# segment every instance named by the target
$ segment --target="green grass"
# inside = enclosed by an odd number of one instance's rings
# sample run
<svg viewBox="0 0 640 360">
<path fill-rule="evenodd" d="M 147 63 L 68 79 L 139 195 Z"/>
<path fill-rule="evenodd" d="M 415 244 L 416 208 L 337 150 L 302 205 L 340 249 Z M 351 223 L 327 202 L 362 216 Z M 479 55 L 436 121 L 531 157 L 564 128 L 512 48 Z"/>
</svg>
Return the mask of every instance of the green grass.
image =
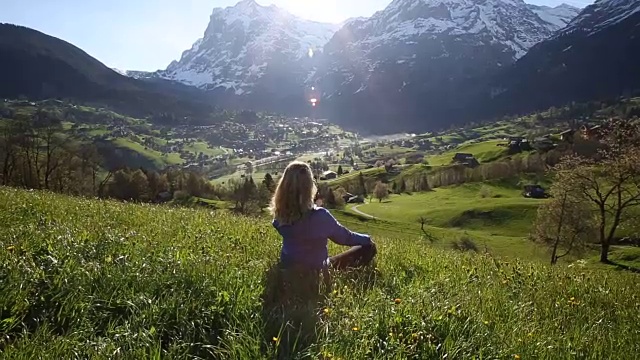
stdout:
<svg viewBox="0 0 640 360">
<path fill-rule="evenodd" d="M 109 132 L 106 128 L 99 126 L 95 126 L 97 127 L 91 127 L 87 132 L 88 135 L 94 137 L 98 136 L 102 136 L 108 134 Z"/>
<path fill-rule="evenodd" d="M 622 246 L 614 246 L 611 250 L 610 257 L 609 255 L 610 260 L 616 263 L 639 269 L 640 269 L 640 247 Z"/>
<path fill-rule="evenodd" d="M 260 359 L 308 357 L 314 359 L 460 359 L 465 358 L 626 359 L 640 352 L 640 301 L 635 274 L 588 270 L 578 265 L 550 267 L 531 262 L 460 253 L 433 248 L 425 242 L 400 236 L 378 237 L 379 254 L 375 271 L 332 273 L 332 291 L 326 292 L 317 300 L 284 307 L 260 301 L 262 294 L 271 294 L 274 283 L 269 270 L 277 261 L 281 240 L 267 219 L 249 219 L 205 210 L 181 209 L 72 198 L 44 193 L 0 188 L 0 334 L 0 357 L 13 359 L 50 358 L 136 359 L 147 358 L 213 358 Z"/>
<path fill-rule="evenodd" d="M 415 152 L 415 149 L 398 146 L 378 146 L 371 149 L 364 151 L 364 154 L 370 157 L 391 157 L 409 153 Z M 373 150 L 377 152 L 377 155 L 372 154 Z"/>
<path fill-rule="evenodd" d="M 476 143 L 470 143 L 464 144 L 452 150 L 447 151 L 441 154 L 426 157 L 429 164 L 435 166 L 439 166 L 451 164 L 453 158 L 456 153 L 469 153 L 475 156 L 478 161 L 482 163 L 494 161 L 506 155 L 506 149 L 503 147 L 498 147 L 497 144 L 506 143 L 504 140 L 493 140 L 489 141 L 485 141 Z"/>
<path fill-rule="evenodd" d="M 375 201 L 359 206 L 360 210 L 381 219 L 404 222 L 414 222 L 421 216 L 425 216 L 432 225 L 440 227 L 457 227 L 471 230 L 496 228 L 494 234 L 510 236 L 525 236 L 528 232 L 528 228 L 541 201 L 523 198 L 518 190 L 474 183 L 454 187 L 440 188 L 430 192 L 398 195 L 392 195 L 389 199 L 382 202 Z M 483 187 L 489 190 L 488 196 L 484 199 L 480 194 Z"/>
<path fill-rule="evenodd" d="M 169 165 L 183 164 L 183 159 L 181 159 L 179 154 L 175 153 L 170 153 L 163 156 L 161 153 L 150 148 L 145 148 L 145 146 L 139 143 L 126 138 L 118 138 L 111 140 L 116 146 L 134 151 L 152 162 L 157 169 L 162 169 Z"/>
<path fill-rule="evenodd" d="M 444 240 L 440 245 L 447 247 L 452 241 L 464 236 L 471 237 L 478 246 L 486 246 L 494 253 L 502 255 L 523 258 L 533 257 L 539 259 L 546 259 L 546 253 L 532 244 L 527 238 L 541 200 L 527 199 L 522 197 L 519 190 L 509 184 L 487 183 L 475 183 L 452 187 L 439 188 L 430 192 L 394 195 L 382 202 L 375 201 L 358 206 L 358 210 L 390 223 L 385 227 L 399 228 L 421 236 L 419 217 L 426 217 L 429 231 Z M 348 206 L 349 211 L 353 213 L 352 206 Z M 484 192 L 485 197 L 480 196 Z"/>
<path fill-rule="evenodd" d="M 225 154 L 223 150 L 219 148 L 210 148 L 206 142 L 195 142 L 184 147 L 184 150 L 194 153 L 203 153 L 211 157 L 214 157 Z"/>
</svg>

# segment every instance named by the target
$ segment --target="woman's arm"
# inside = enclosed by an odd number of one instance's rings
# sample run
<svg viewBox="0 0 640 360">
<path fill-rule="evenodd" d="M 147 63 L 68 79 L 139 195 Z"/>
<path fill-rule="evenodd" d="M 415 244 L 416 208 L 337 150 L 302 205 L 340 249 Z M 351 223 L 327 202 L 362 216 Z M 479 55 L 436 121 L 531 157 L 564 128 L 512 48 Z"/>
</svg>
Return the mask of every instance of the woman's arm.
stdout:
<svg viewBox="0 0 640 360">
<path fill-rule="evenodd" d="M 321 211 L 322 222 L 322 226 L 328 233 L 328 238 L 336 244 L 348 246 L 367 245 L 371 245 L 372 243 L 370 236 L 350 231 L 338 222 L 328 210 L 324 209 L 320 209 L 317 211 Z"/>
</svg>

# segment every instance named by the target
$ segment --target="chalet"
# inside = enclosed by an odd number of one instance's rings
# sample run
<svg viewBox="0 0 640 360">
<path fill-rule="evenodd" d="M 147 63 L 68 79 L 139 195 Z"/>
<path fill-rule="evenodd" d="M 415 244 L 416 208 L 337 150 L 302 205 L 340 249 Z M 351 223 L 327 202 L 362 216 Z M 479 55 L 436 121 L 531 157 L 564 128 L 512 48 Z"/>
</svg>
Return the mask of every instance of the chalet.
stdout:
<svg viewBox="0 0 640 360">
<path fill-rule="evenodd" d="M 473 154 L 465 153 L 456 153 L 454 157 L 453 158 L 453 163 L 461 164 L 462 165 L 473 168 L 479 166 L 479 162 L 475 158 Z"/>
<path fill-rule="evenodd" d="M 524 139 L 524 137 L 515 136 L 511 136 L 508 138 L 509 144 L 517 144 L 523 141 Z"/>
<path fill-rule="evenodd" d="M 332 171 L 326 171 L 322 173 L 321 179 L 328 180 L 336 179 L 338 176 L 336 172 Z"/>
<path fill-rule="evenodd" d="M 539 185 L 524 185 L 522 195 L 527 198 L 538 198 L 536 199 L 544 198 L 548 197 L 543 187 Z"/>
<path fill-rule="evenodd" d="M 345 193 L 342 197 L 345 202 L 348 203 L 349 199 L 350 199 L 355 196 L 356 195 L 354 195 L 350 193 Z"/>
<path fill-rule="evenodd" d="M 586 140 L 598 140 L 602 134 L 602 130 L 603 130 L 601 125 L 598 125 L 591 127 L 588 125 L 583 125 L 580 129 L 581 137 Z"/>
<path fill-rule="evenodd" d="M 575 132 L 576 134 L 576 131 L 572 129 L 571 129 L 563 131 L 559 134 L 560 138 L 561 141 L 569 143 L 573 143 Z"/>
<path fill-rule="evenodd" d="M 509 153 L 512 154 L 519 153 L 523 151 L 530 151 L 531 149 L 531 145 L 528 140 L 522 137 L 509 137 L 507 146 L 509 150 Z"/>
</svg>

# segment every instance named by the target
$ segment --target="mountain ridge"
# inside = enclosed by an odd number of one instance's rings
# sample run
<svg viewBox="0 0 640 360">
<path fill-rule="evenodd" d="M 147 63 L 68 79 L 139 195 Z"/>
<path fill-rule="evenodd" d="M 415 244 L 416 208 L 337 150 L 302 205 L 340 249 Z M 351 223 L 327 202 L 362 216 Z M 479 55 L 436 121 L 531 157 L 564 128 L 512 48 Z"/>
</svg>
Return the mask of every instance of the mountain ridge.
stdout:
<svg viewBox="0 0 640 360">
<path fill-rule="evenodd" d="M 501 90 L 491 100 L 494 114 L 497 109 L 515 111 L 528 111 L 575 101 L 586 101 L 610 97 L 633 95 L 640 90 L 640 68 L 636 63 L 640 55 L 640 2 L 633 0 L 600 0 L 589 6 L 564 29 L 548 40 L 533 47 L 527 55 L 493 81 L 492 88 Z"/>
<path fill-rule="evenodd" d="M 277 61 L 285 62 L 291 71 L 305 79 L 313 69 L 313 54 L 321 51 L 322 47 L 337 29 L 337 25 L 320 23 L 299 18 L 275 6 L 262 6 L 251 0 L 243 0 L 234 6 L 214 9 L 203 37 L 197 40 L 190 49 L 185 51 L 179 60 L 173 62 L 164 70 L 157 73 L 159 77 L 178 81 L 207 90 L 222 88 L 233 91 L 237 95 L 250 94 L 255 86 L 260 86 L 263 78 L 268 76 Z"/>
<path fill-rule="evenodd" d="M 534 45 L 548 38 L 578 13 L 578 9 L 567 5 L 533 8 L 521 0 L 487 0 L 481 3 L 470 0 L 394 0 L 384 9 L 367 18 L 349 18 L 340 26 L 311 22 L 298 18 L 275 6 L 264 7 L 251 0 L 243 0 L 234 6 L 213 9 L 205 34 L 164 70 L 153 73 L 131 72 L 127 74 L 139 78 L 156 77 L 177 81 L 209 91 L 227 107 L 284 112 L 297 115 L 310 115 L 309 94 L 312 87 L 321 109 L 314 110 L 318 116 L 339 117 L 341 122 L 359 122 L 351 116 L 353 103 L 368 103 L 366 99 L 350 101 L 336 98 L 348 96 L 362 96 L 372 87 L 381 86 L 393 88 L 382 95 L 390 108 L 405 102 L 413 102 L 413 97 L 403 99 L 405 93 L 428 93 L 450 82 L 465 82 L 480 74 L 493 73 L 519 59 Z"/>
<path fill-rule="evenodd" d="M 190 113 L 206 113 L 212 110 L 204 94 L 195 94 L 188 86 L 160 81 L 153 83 L 139 81 L 116 72 L 74 45 L 36 30 L 17 25 L 0 23 L 0 91 L 0 97 L 11 98 L 25 97 L 36 100 L 50 98 L 70 98 L 112 106 L 127 113 L 142 116 L 161 111 L 174 111 L 185 114 Z"/>
</svg>

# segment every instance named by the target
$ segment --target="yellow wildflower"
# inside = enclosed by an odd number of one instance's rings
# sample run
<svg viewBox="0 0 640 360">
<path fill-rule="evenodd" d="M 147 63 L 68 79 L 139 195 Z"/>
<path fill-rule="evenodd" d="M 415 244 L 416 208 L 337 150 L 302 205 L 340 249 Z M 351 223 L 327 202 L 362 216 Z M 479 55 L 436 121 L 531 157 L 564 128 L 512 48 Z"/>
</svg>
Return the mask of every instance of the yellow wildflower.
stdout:
<svg viewBox="0 0 640 360">
<path fill-rule="evenodd" d="M 272 340 L 274 342 L 278 342 L 279 340 L 279 338 L 277 337 L 273 337 Z"/>
<path fill-rule="evenodd" d="M 323 312 L 325 312 L 323 313 L 327 315 L 329 314 L 331 310 L 328 308 L 324 308 Z"/>
<path fill-rule="evenodd" d="M 520 355 L 516 354 L 514 355 L 514 359 L 518 360 L 521 359 Z"/>
<path fill-rule="evenodd" d="M 359 328 L 356 326 L 351 329 L 354 331 L 359 331 Z"/>
</svg>

